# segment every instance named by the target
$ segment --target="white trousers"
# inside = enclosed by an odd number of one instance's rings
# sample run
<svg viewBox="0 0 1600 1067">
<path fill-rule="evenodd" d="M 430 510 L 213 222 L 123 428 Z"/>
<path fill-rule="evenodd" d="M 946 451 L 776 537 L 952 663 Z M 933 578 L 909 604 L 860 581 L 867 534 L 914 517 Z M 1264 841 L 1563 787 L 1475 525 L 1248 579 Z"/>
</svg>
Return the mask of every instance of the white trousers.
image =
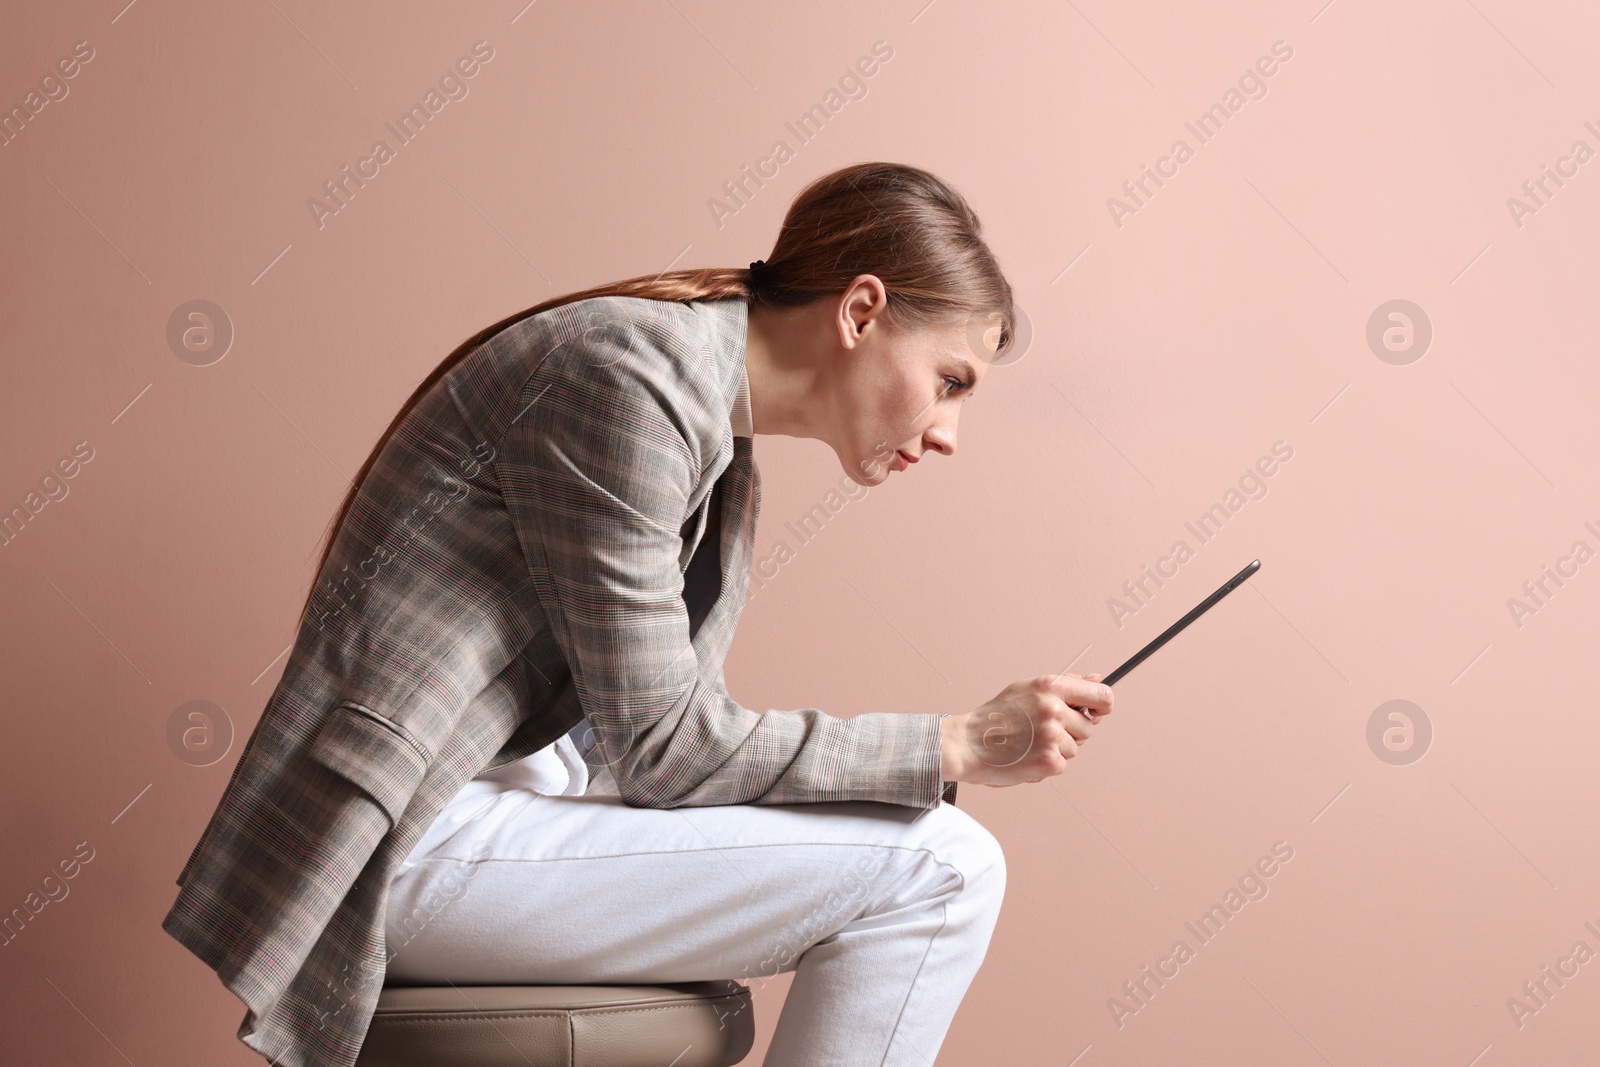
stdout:
<svg viewBox="0 0 1600 1067">
<path fill-rule="evenodd" d="M 551 796 L 504 783 L 473 781 L 454 797 L 390 883 L 388 976 L 399 983 L 554 984 L 651 984 L 736 978 L 755 989 L 779 972 L 795 972 L 764 1067 L 930 1067 L 952 1020 L 986 952 L 1006 886 L 1003 852 L 994 837 L 966 812 L 943 802 L 928 811 L 872 801 L 782 806 L 737 805 L 659 809 L 629 807 L 614 795 Z"/>
</svg>

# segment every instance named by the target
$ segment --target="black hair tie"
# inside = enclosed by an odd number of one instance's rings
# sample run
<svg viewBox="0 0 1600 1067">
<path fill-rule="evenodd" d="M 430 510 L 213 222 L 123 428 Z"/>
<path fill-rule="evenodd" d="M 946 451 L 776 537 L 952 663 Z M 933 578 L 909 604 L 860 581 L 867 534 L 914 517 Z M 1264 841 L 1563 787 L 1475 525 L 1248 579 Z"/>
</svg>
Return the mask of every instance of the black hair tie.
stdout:
<svg viewBox="0 0 1600 1067">
<path fill-rule="evenodd" d="M 749 272 L 753 281 L 761 270 L 766 265 L 764 260 L 759 259 L 750 263 L 749 268 Z"/>
</svg>

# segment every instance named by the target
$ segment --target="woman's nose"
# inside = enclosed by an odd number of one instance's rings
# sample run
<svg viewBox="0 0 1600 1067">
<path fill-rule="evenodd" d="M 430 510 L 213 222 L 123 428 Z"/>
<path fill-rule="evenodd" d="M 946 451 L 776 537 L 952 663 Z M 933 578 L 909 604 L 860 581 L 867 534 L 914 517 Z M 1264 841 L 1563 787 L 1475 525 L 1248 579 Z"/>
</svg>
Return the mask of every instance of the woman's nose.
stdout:
<svg viewBox="0 0 1600 1067">
<path fill-rule="evenodd" d="M 947 456 L 954 455 L 956 448 L 956 432 L 955 421 L 953 417 L 947 424 L 937 424 L 926 431 L 924 435 L 924 439 L 927 449 L 935 450 Z"/>
</svg>

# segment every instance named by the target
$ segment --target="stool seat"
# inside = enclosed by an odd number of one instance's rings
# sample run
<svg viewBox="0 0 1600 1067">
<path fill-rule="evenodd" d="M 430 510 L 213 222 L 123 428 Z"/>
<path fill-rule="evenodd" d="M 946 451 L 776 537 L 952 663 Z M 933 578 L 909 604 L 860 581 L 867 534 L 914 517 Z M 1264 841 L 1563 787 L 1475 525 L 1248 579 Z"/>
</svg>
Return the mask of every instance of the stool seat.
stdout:
<svg viewBox="0 0 1600 1067">
<path fill-rule="evenodd" d="M 678 1067 L 733 1067 L 749 1053 L 755 1040 L 750 989 L 735 980 L 663 985 L 384 986 L 355 1067 L 640 1067 L 645 1064 Z"/>
</svg>

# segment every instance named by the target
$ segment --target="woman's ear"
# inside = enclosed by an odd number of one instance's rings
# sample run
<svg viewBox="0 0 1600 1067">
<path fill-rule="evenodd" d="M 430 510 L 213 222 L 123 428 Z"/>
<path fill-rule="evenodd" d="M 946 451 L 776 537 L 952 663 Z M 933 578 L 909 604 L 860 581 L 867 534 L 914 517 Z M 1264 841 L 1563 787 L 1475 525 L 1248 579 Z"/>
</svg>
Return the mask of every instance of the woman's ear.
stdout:
<svg viewBox="0 0 1600 1067">
<path fill-rule="evenodd" d="M 887 292 L 880 279 L 870 273 L 855 277 L 841 296 L 837 315 L 841 344 L 847 348 L 854 348 L 864 334 L 882 322 L 887 306 Z"/>
</svg>

